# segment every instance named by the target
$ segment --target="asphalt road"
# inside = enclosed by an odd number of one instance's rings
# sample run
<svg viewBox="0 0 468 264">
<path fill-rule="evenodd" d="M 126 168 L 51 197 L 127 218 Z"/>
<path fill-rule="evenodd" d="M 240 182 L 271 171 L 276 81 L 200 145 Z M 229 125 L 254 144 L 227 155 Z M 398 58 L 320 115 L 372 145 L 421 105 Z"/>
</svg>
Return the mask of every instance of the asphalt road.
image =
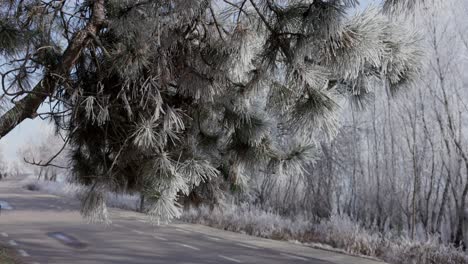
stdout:
<svg viewBox="0 0 468 264">
<path fill-rule="evenodd" d="M 78 201 L 37 192 L 24 190 L 19 180 L 13 179 L 0 180 L 0 204 L 3 208 L 0 215 L 0 240 L 14 248 L 26 263 L 37 264 L 152 264 L 203 264 L 228 264 L 239 263 L 272 264 L 306 263 L 317 264 L 383 264 L 378 262 L 323 250 L 319 250 L 291 243 L 257 238 L 197 225 L 178 223 L 160 226 L 154 226 L 146 222 L 144 215 L 133 212 L 115 209 L 110 210 L 112 225 L 89 224 L 83 220 L 79 214 L 79 206 Z"/>
</svg>

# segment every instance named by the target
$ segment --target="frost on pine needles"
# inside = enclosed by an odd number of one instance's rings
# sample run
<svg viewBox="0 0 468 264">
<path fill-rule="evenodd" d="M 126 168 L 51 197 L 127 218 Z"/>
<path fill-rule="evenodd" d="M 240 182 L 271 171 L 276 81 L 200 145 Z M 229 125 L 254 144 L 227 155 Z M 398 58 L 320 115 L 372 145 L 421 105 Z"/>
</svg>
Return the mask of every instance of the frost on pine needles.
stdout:
<svg viewBox="0 0 468 264">
<path fill-rule="evenodd" d="M 421 57 L 418 40 L 410 29 L 394 21 L 380 9 L 371 8 L 354 15 L 347 14 L 359 2 L 354 0 L 312 1 L 308 0 L 278 1 L 251 0 L 247 1 L 192 0 L 152 1 L 84 1 L 77 10 L 89 10 L 86 15 L 69 18 L 73 21 L 62 26 L 63 19 L 44 19 L 53 23 L 39 28 L 51 28 L 39 32 L 47 44 L 53 46 L 47 55 L 29 61 L 37 68 L 54 66 L 60 58 L 58 43 L 64 42 L 56 37 L 80 31 L 82 25 L 96 23 L 99 30 L 90 33 L 80 50 L 79 59 L 70 60 L 69 72 L 53 82 L 57 87 L 51 87 L 51 97 L 60 99 L 51 114 L 58 128 L 68 132 L 74 181 L 88 186 L 99 185 L 103 192 L 142 193 L 147 199 L 147 212 L 158 220 L 167 221 L 179 215 L 178 203 L 188 196 L 209 198 L 222 197 L 221 192 L 240 190 L 248 191 L 249 184 L 259 175 L 271 177 L 303 175 L 305 165 L 311 163 L 318 138 L 335 136 L 338 112 L 346 99 L 362 97 L 387 83 L 393 88 L 410 85 L 417 76 Z M 104 211 L 105 198 L 93 191 L 83 205 L 83 214 L 103 218 L 98 211 Z M 4 24 L 6 40 L 0 43 L 0 50 L 12 49 L 14 27 Z M 13 7 L 7 10 L 20 10 L 28 1 L 9 1 Z M 63 34 L 57 32 L 65 27 L 76 27 Z M 28 47 L 26 54 L 33 54 L 37 47 Z M 60 14 L 63 10 L 49 10 L 48 14 Z"/>
</svg>

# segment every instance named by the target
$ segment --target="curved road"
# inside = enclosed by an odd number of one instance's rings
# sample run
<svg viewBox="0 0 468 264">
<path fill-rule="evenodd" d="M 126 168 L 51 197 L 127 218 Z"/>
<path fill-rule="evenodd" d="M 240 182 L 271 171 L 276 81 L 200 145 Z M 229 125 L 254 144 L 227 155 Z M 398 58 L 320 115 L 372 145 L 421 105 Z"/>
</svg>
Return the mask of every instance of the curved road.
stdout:
<svg viewBox="0 0 468 264">
<path fill-rule="evenodd" d="M 230 264 L 237 263 L 270 264 L 308 263 L 317 264 L 383 264 L 379 262 L 311 248 L 286 242 L 257 238 L 197 225 L 178 223 L 161 226 L 154 226 L 146 222 L 144 216 L 135 212 L 113 209 L 109 209 L 113 223 L 109 226 L 87 223 L 79 216 L 79 203 L 74 200 L 41 193 L 24 190 L 20 181 L 15 179 L 0 180 L 0 205 L 4 208 L 0 215 L 0 241 L 15 248 L 25 263 L 36 264 L 157 264 L 203 264 Z"/>
</svg>

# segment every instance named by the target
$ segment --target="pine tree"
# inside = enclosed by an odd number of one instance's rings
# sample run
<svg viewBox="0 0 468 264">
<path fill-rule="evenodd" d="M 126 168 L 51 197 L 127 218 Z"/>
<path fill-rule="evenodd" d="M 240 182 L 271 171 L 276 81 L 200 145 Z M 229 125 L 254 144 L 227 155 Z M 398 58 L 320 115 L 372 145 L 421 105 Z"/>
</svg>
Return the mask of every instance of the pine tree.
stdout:
<svg viewBox="0 0 468 264">
<path fill-rule="evenodd" d="M 66 133 L 66 142 L 72 150 L 71 163 L 74 180 L 90 187 L 83 197 L 83 215 L 106 221 L 105 191 L 142 193 L 147 200 L 147 213 L 156 221 L 167 221 L 180 215 L 180 197 L 195 196 L 215 202 L 232 189 L 247 190 L 250 178 L 256 175 L 297 177 L 304 175 L 304 166 L 314 160 L 317 139 L 334 136 L 339 106 L 348 100 L 360 105 L 371 96 L 373 90 L 387 85 L 392 92 L 411 86 L 416 79 L 421 67 L 422 55 L 417 33 L 391 16 L 414 7 L 413 1 L 386 1 L 382 8 L 374 7 L 353 15 L 348 14 L 358 3 L 354 0 L 224 0 L 139 0 L 52 1 L 12 0 L 1 2 L 0 37 L 0 51 L 7 62 L 2 68 L 3 99 L 14 102 L 0 119 L 0 135 L 4 135 L 23 119 L 36 117 L 38 107 L 47 99 L 51 112 L 42 114 L 54 120 L 58 131 Z M 42 80 L 35 86 L 30 85 L 37 76 Z"/>
</svg>

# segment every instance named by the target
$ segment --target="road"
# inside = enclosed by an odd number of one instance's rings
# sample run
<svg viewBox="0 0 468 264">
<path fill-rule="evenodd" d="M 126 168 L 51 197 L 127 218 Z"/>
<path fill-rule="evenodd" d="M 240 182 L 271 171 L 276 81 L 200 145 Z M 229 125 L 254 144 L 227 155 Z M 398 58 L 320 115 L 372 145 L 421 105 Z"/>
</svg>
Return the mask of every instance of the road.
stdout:
<svg viewBox="0 0 468 264">
<path fill-rule="evenodd" d="M 0 180 L 0 199 L 3 209 L 0 215 L 0 241 L 14 247 L 26 264 L 139 264 L 203 264 L 231 264 L 235 263 L 270 264 L 308 263 L 315 264 L 383 264 L 378 262 L 323 250 L 319 250 L 291 243 L 257 238 L 198 225 L 179 223 L 157 226 L 146 223 L 144 215 L 138 213 L 116 209 L 109 209 L 113 225 L 90 224 L 83 220 L 79 214 L 79 205 L 78 201 L 23 189 L 19 180 L 13 179 Z"/>
</svg>

